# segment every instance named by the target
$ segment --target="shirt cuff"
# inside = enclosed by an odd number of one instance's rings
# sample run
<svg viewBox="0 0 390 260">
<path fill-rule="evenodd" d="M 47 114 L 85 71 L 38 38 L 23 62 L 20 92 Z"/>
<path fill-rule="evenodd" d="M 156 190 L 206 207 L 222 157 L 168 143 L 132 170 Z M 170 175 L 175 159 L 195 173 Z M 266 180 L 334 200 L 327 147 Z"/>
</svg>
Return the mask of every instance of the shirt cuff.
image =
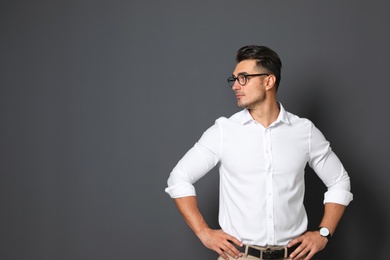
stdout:
<svg viewBox="0 0 390 260">
<path fill-rule="evenodd" d="M 327 203 L 335 203 L 340 204 L 346 206 L 350 205 L 349 204 L 353 199 L 353 195 L 351 192 L 344 190 L 336 189 L 334 190 L 329 190 L 325 193 L 324 198 L 324 204 Z"/>
<path fill-rule="evenodd" d="M 193 185 L 189 183 L 179 183 L 165 189 L 165 192 L 169 194 L 171 198 L 175 198 L 191 196 L 196 196 L 196 194 L 195 189 Z"/>
</svg>

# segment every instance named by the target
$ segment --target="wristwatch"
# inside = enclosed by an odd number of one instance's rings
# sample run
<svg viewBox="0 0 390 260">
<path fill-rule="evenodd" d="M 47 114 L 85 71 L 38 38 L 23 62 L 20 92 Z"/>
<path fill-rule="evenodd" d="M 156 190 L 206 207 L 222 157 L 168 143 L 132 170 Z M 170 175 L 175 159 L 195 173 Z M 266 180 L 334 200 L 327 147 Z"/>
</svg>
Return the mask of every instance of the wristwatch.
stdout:
<svg viewBox="0 0 390 260">
<path fill-rule="evenodd" d="M 331 235 L 329 229 L 325 227 L 321 227 L 318 229 L 321 236 L 326 237 L 329 241 L 331 237 Z"/>
</svg>

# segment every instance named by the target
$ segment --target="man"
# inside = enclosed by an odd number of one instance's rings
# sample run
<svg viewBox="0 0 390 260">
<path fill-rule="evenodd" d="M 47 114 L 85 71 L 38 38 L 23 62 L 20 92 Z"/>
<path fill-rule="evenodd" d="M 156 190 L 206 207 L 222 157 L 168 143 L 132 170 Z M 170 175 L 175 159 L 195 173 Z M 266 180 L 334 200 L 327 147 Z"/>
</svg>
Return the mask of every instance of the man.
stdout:
<svg viewBox="0 0 390 260">
<path fill-rule="evenodd" d="M 178 163 L 170 175 L 166 191 L 172 197 L 187 223 L 206 247 L 215 251 L 221 256 L 217 259 L 310 259 L 327 244 L 352 197 L 349 177 L 338 158 L 331 149 L 329 143 L 311 121 L 301 118 L 286 111 L 276 98 L 281 76 L 281 62 L 279 56 L 272 50 L 264 46 L 245 46 L 238 50 L 236 58 L 237 63 L 232 76 L 228 81 L 235 93 L 238 106 L 244 109 L 229 118 L 220 118 L 205 132 L 201 138 Z M 220 174 L 220 189 L 219 222 L 222 230 L 211 230 L 200 213 L 193 184 L 218 163 Z M 308 163 L 327 187 L 324 199 L 324 214 L 318 230 L 307 231 L 307 216 L 303 205 L 304 195 L 304 168 Z"/>
</svg>

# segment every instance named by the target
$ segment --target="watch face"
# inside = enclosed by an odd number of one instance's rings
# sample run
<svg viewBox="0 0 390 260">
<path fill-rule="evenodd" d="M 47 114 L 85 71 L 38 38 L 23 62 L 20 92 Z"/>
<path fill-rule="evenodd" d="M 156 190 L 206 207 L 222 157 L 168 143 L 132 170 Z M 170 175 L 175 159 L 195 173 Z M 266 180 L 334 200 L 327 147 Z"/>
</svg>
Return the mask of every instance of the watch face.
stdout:
<svg viewBox="0 0 390 260">
<path fill-rule="evenodd" d="M 320 234 L 321 236 L 325 236 L 325 237 L 329 235 L 330 232 L 329 231 L 327 228 L 321 228 L 320 230 Z"/>
</svg>

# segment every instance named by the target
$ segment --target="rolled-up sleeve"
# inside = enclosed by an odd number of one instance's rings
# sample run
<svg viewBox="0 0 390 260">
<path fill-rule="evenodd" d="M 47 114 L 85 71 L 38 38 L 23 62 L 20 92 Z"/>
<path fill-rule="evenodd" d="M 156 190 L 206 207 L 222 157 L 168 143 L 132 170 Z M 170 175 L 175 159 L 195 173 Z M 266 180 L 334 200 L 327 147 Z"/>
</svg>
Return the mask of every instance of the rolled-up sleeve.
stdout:
<svg viewBox="0 0 390 260">
<path fill-rule="evenodd" d="M 327 187 L 327 191 L 324 195 L 324 203 L 335 203 L 347 206 L 353 199 L 353 195 L 350 191 L 351 189 L 350 178 L 339 159 L 332 150 L 329 143 L 318 129 L 313 125 L 312 125 L 310 137 L 310 146 L 309 165 L 317 174 Z"/>
<path fill-rule="evenodd" d="M 216 124 L 210 128 L 203 134 L 201 138 L 184 156 L 178 163 L 171 172 L 167 182 L 168 186 L 165 190 L 172 198 L 176 198 L 190 196 L 196 196 L 195 188 L 193 184 L 211 170 L 219 161 L 220 147 L 220 132 L 218 124 Z"/>
</svg>

